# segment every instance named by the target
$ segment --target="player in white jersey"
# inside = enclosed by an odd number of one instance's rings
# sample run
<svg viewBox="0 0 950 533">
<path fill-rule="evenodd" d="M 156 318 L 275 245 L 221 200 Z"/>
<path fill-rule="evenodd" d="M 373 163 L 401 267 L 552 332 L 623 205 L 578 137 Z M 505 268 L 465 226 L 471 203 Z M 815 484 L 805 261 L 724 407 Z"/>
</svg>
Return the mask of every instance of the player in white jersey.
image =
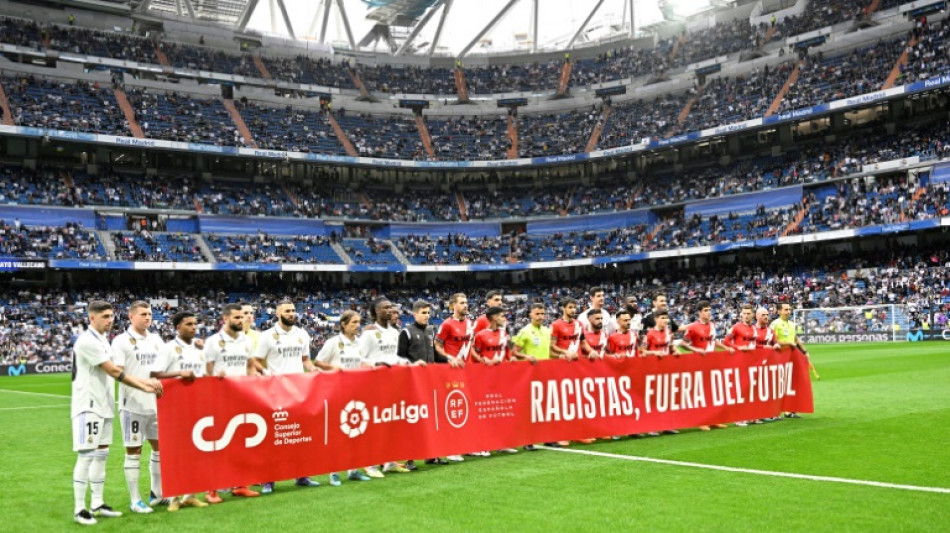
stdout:
<svg viewBox="0 0 950 533">
<path fill-rule="evenodd" d="M 398 320 L 398 310 L 387 298 L 379 297 L 374 300 L 369 312 L 375 321 L 364 329 L 358 340 L 362 361 L 372 366 L 382 366 L 405 365 L 411 364 L 425 366 L 426 361 L 419 361 L 412 363 L 407 359 L 398 356 L 398 339 L 401 331 L 394 325 Z M 388 462 L 384 465 L 383 472 L 391 471 L 403 473 L 411 471 L 396 462 Z M 372 477 L 377 477 L 375 466 L 366 469 Z"/>
<path fill-rule="evenodd" d="M 206 362 L 206 374 L 217 377 L 240 376 L 251 374 L 262 374 L 263 370 L 255 358 L 251 357 L 251 345 L 243 330 L 244 315 L 240 304 L 230 303 L 222 306 L 222 316 L 223 324 L 221 330 L 205 339 L 204 346 Z M 246 497 L 255 497 L 261 494 L 243 486 L 232 489 L 232 495 Z"/>
<path fill-rule="evenodd" d="M 161 479 L 156 402 L 154 395 L 144 393 L 132 387 L 119 385 L 119 409 L 120 421 L 126 453 L 124 468 L 131 504 L 131 510 L 136 513 L 152 513 L 150 505 L 167 504 L 161 494 Z M 131 303 L 128 310 L 130 325 L 126 331 L 116 336 L 112 341 L 113 363 L 128 374 L 141 379 L 147 379 L 164 344 L 160 336 L 147 330 L 152 322 L 152 311 L 149 302 L 138 300 Z M 148 505 L 142 501 L 139 491 L 140 461 L 144 441 L 150 443 L 151 451 L 149 466 L 151 492 Z"/>
<path fill-rule="evenodd" d="M 108 448 L 112 440 L 112 421 L 114 417 L 114 387 L 113 378 L 125 386 L 133 387 L 147 394 L 159 396 L 162 392 L 161 383 L 153 379 L 142 379 L 128 374 L 113 363 L 112 349 L 106 336 L 113 324 L 114 316 L 111 304 L 103 301 L 91 301 L 88 306 L 89 328 L 77 337 L 73 350 L 73 361 L 71 407 L 73 450 L 79 453 L 73 474 L 74 506 L 74 521 L 83 525 L 92 525 L 97 523 L 94 515 L 105 517 L 118 517 L 122 514 L 104 503 L 103 495 Z M 92 490 L 91 512 L 86 508 L 85 501 L 87 484 Z"/>
<path fill-rule="evenodd" d="M 580 321 L 584 331 L 593 331 L 589 317 L 590 310 L 601 310 L 602 324 L 601 330 L 605 340 L 618 330 L 617 324 L 613 316 L 604 309 L 605 297 L 605 292 L 603 288 L 599 287 L 594 287 L 589 290 L 589 294 L 591 307 L 578 315 L 576 320 Z"/>
<path fill-rule="evenodd" d="M 322 370 L 331 371 L 347 369 L 348 370 L 368 366 L 362 362 L 357 338 L 361 325 L 360 315 L 356 311 L 348 310 L 343 313 L 340 318 L 340 333 L 328 339 L 321 348 L 313 363 Z M 348 478 L 352 481 L 369 481 L 371 476 L 354 469 L 348 471 Z M 335 479 L 339 483 L 339 474 L 334 472 L 331 476 L 331 485 Z M 377 468 L 372 477 L 383 477 L 382 473 Z M 372 467 L 365 469 L 369 472 L 374 471 Z"/>
<path fill-rule="evenodd" d="M 230 303 L 223 306 L 222 311 L 223 324 L 221 330 L 207 338 L 205 342 L 206 368 L 207 374 L 218 377 L 235 376 L 244 376 L 250 374 L 262 374 L 263 370 L 258 362 L 252 357 L 252 345 L 248 338 L 243 332 L 243 325 L 244 317 L 239 304 Z"/>
<path fill-rule="evenodd" d="M 371 317 L 376 321 L 364 328 L 358 342 L 363 362 L 373 366 L 389 366 L 410 364 L 409 360 L 402 358 L 397 355 L 399 335 L 400 331 L 394 324 L 398 318 L 398 311 L 388 299 L 378 297 L 371 308 Z"/>
<path fill-rule="evenodd" d="M 254 356 L 258 363 L 267 369 L 268 374 L 277 375 L 298 374 L 317 371 L 310 358 L 310 334 L 297 326 L 297 313 L 293 302 L 285 300 L 277 304 L 276 311 L 278 321 L 273 327 L 260 334 Z M 312 480 L 308 477 L 298 477 L 295 482 L 296 486 L 313 487 L 320 486 L 319 482 Z M 264 482 L 262 486 L 262 494 L 271 494 L 274 489 L 274 482 Z M 339 486 L 339 479 L 334 480 L 331 475 L 331 485 Z"/>
<path fill-rule="evenodd" d="M 191 381 L 205 374 L 205 364 L 203 350 L 197 347 L 194 342 L 197 331 L 197 321 L 193 312 L 187 311 L 180 311 L 171 316 L 171 322 L 177 333 L 176 338 L 165 344 L 151 370 L 151 377 L 161 379 L 172 379 L 179 378 L 186 381 Z M 206 507 L 208 504 L 199 500 L 191 494 L 186 494 L 179 497 L 171 498 L 168 504 L 168 512 L 175 512 L 181 507 Z"/>
</svg>

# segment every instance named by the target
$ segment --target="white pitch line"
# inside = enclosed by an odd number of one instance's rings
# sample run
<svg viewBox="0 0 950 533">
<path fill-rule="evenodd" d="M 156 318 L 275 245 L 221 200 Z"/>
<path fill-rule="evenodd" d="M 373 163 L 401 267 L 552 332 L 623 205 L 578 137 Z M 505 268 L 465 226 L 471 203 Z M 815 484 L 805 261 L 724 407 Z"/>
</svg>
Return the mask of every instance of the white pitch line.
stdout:
<svg viewBox="0 0 950 533">
<path fill-rule="evenodd" d="M 554 448 L 546 446 L 538 446 L 541 448 L 554 451 L 626 460 L 705 469 L 768 476 L 859 485 L 912 491 L 950 494 L 950 488 L 918 486 L 826 476 L 821 476 L 784 472 L 750 469 L 671 460 L 648 457 L 623 455 L 589 450 Z"/>
<path fill-rule="evenodd" d="M 48 397 L 63 398 L 70 398 L 70 395 L 63 395 L 46 393 L 32 392 L 13 390 L 4 389 L 0 389 L 0 392 L 29 395 L 42 396 Z"/>
<path fill-rule="evenodd" d="M 10 407 L 0 408 L 0 411 L 16 411 L 30 409 L 60 408 L 69 407 L 71 404 L 56 404 L 54 405 L 35 406 L 15 407 Z"/>
</svg>

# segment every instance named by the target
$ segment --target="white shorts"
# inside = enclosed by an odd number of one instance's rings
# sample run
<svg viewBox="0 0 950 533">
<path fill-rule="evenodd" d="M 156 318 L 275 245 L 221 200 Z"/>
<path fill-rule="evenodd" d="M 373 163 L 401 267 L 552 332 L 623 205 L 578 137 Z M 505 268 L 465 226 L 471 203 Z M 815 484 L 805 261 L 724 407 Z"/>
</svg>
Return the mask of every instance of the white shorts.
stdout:
<svg viewBox="0 0 950 533">
<path fill-rule="evenodd" d="M 145 441 L 158 439 L 158 427 L 156 414 L 149 414 L 147 415 L 134 413 L 123 410 L 119 410 L 124 447 L 141 447 Z"/>
<path fill-rule="evenodd" d="M 94 413 L 88 412 L 84 412 L 72 418 L 72 428 L 73 450 L 77 452 L 94 450 L 101 446 L 112 444 L 112 437 L 113 431 L 112 418 L 104 418 Z"/>
</svg>

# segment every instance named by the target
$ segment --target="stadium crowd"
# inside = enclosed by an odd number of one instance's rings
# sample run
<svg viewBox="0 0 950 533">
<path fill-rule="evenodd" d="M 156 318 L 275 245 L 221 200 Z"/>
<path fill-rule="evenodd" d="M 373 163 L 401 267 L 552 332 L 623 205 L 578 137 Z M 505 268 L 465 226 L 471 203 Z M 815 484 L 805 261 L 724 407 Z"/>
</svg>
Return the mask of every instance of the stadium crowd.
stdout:
<svg viewBox="0 0 950 533">
<path fill-rule="evenodd" d="M 853 253 L 820 248 L 804 256 L 789 256 L 735 264 L 709 265 L 701 270 L 671 266 L 645 275 L 626 275 L 615 271 L 597 272 L 571 282 L 544 281 L 502 288 L 506 294 L 511 328 L 515 331 L 528 323 L 529 302 L 543 302 L 549 319 L 559 316 L 558 301 L 568 295 L 576 298 L 581 309 L 589 306 L 587 288 L 596 285 L 605 288 L 605 310 L 616 313 L 626 296 L 634 296 L 642 313 L 651 310 L 655 293 L 666 294 L 672 318 L 684 324 L 691 319 L 697 299 L 711 299 L 716 322 L 729 323 L 736 320 L 741 303 L 772 306 L 783 301 L 800 308 L 901 304 L 934 313 L 950 314 L 950 256 L 942 245 L 904 246 L 895 244 L 887 249 Z M 220 307 L 227 303 L 247 301 L 255 305 L 254 327 L 265 330 L 276 319 L 275 305 L 286 296 L 296 302 L 301 324 L 312 336 L 314 354 L 335 329 L 332 319 L 351 309 L 365 314 L 368 302 L 380 294 L 380 288 L 372 283 L 344 288 L 318 283 L 287 288 L 278 281 L 261 281 L 259 286 L 236 290 L 222 279 L 138 292 L 95 289 L 45 290 L 7 288 L 0 290 L 0 346 L 23 346 L 35 349 L 19 348 L 5 353 L 3 362 L 11 362 L 24 355 L 52 361 L 68 359 L 68 342 L 81 330 L 85 302 L 101 298 L 119 305 L 114 334 L 129 326 L 122 307 L 132 300 L 143 298 L 153 303 L 157 333 L 167 340 L 175 335 L 167 319 L 176 309 L 191 309 L 199 315 L 199 338 L 209 336 L 220 328 Z M 472 315 L 484 313 L 485 286 L 474 281 L 418 287 L 406 286 L 386 288 L 385 294 L 400 308 L 401 322 L 409 322 L 412 303 L 420 298 L 432 304 L 433 323 L 438 323 L 451 312 L 447 304 L 450 294 L 461 291 L 468 293 Z"/>
</svg>

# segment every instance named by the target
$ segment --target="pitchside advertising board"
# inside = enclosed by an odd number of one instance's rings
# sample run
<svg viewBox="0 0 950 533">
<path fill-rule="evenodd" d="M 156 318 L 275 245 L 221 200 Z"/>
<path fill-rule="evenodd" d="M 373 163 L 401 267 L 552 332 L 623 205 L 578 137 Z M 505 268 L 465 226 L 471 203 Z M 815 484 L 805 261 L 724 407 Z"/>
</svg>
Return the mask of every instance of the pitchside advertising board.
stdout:
<svg viewBox="0 0 950 533">
<path fill-rule="evenodd" d="M 236 486 L 356 468 L 388 461 L 441 456 L 560 440 L 638 433 L 770 417 L 785 411 L 814 412 L 806 358 L 795 349 L 671 357 L 505 363 L 494 367 L 473 364 L 458 370 L 445 365 L 383 368 L 271 377 L 203 378 L 191 383 L 165 379 L 165 395 L 158 401 L 164 494 L 177 495 L 224 486 Z"/>
<path fill-rule="evenodd" d="M 33 374 L 62 373 L 72 371 L 72 362 L 44 362 L 42 363 L 24 363 L 0 365 L 0 376 L 5 376 L 14 377 Z"/>
</svg>

